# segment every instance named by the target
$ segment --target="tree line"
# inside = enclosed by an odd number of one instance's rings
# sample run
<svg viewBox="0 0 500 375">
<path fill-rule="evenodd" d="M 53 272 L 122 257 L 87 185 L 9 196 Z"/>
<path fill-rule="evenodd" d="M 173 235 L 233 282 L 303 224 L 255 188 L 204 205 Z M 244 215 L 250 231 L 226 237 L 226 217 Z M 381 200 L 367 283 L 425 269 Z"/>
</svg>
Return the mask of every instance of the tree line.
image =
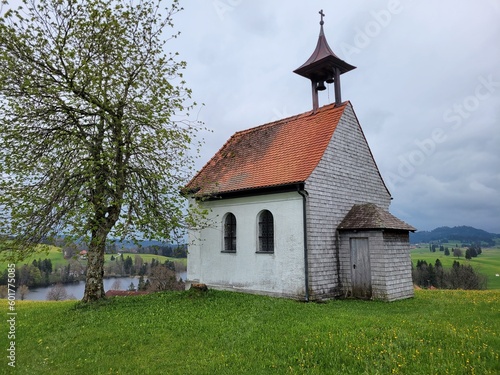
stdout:
<svg viewBox="0 0 500 375">
<path fill-rule="evenodd" d="M 160 255 L 168 257 L 179 258 L 187 258 L 187 244 L 181 244 L 179 245 L 157 245 L 141 247 L 136 250 L 142 254 L 147 254 Z"/>
<path fill-rule="evenodd" d="M 487 289 L 487 278 L 483 275 L 478 274 L 471 265 L 464 265 L 455 260 L 450 269 L 445 269 L 438 258 L 434 264 L 428 263 L 424 260 L 418 260 L 415 268 L 412 262 L 412 273 L 413 283 L 423 288 L 454 289 L 477 290 Z"/>
<path fill-rule="evenodd" d="M 456 257 L 459 258 L 464 255 L 463 251 L 458 245 L 450 250 L 449 248 L 442 245 L 438 246 L 439 245 L 430 243 L 429 248 L 430 252 L 435 252 L 438 248 L 440 252 L 444 252 L 444 256 L 448 256 L 452 254 Z M 471 245 L 466 245 L 467 247 L 465 254 L 465 258 L 469 260 L 476 257 L 482 253 L 481 245 L 479 243 L 475 243 Z"/>
<path fill-rule="evenodd" d="M 184 271 L 182 263 L 167 260 L 162 263 L 158 260 L 154 258 L 150 262 L 145 262 L 139 254 L 135 254 L 133 259 L 130 255 L 119 254 L 121 255 L 117 256 L 111 255 L 111 262 L 106 265 L 104 269 L 105 273 L 105 277 L 116 276 L 145 276 L 150 274 L 155 267 L 159 266 L 163 266 L 173 271 L 181 272 Z"/>
<path fill-rule="evenodd" d="M 187 258 L 187 244 L 175 244 L 155 245 L 143 246 L 139 245 L 134 247 L 121 247 L 120 244 L 109 240 L 106 244 L 105 251 L 106 254 L 133 253 L 159 255 L 167 257 L 180 258 Z M 61 248 L 64 256 L 67 259 L 77 256 L 82 250 L 88 250 L 89 247 L 87 243 L 78 241 L 75 242 L 68 238 L 60 237 L 53 238 L 44 238 L 40 243 Z"/>
</svg>

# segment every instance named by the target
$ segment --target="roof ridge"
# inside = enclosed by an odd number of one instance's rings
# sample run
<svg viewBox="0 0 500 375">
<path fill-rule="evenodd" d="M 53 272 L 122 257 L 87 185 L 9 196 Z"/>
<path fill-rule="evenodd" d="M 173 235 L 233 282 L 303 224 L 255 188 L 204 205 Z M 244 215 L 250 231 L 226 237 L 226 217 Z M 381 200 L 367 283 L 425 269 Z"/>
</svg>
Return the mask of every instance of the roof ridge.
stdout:
<svg viewBox="0 0 500 375">
<path fill-rule="evenodd" d="M 290 121 L 296 120 L 302 117 L 311 116 L 325 111 L 331 109 L 339 109 L 347 105 L 350 101 L 345 101 L 339 106 L 335 105 L 335 103 L 330 103 L 321 107 L 315 112 L 311 110 L 301 113 L 297 114 L 281 119 L 276 120 L 271 122 L 262 124 L 257 126 L 234 132 L 230 139 L 237 135 L 242 134 L 247 134 L 256 131 L 260 130 L 263 128 L 283 123 L 284 124 Z"/>
</svg>

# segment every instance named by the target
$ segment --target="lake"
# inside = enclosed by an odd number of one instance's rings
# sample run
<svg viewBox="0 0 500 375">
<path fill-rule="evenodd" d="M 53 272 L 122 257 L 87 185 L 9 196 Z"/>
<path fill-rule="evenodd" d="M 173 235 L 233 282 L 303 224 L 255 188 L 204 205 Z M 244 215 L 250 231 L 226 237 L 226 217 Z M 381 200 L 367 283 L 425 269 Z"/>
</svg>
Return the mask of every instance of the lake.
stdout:
<svg viewBox="0 0 500 375">
<path fill-rule="evenodd" d="M 119 281 L 119 286 L 118 290 L 127 290 L 132 282 L 136 289 L 139 281 L 139 277 L 124 277 L 122 278 L 112 278 L 104 279 L 104 290 L 106 291 L 110 290 L 112 286 L 115 281 Z M 30 289 L 28 293 L 24 297 L 25 300 L 39 300 L 37 301 L 46 300 L 47 292 L 53 287 L 51 286 L 47 287 L 41 287 L 34 289 Z M 64 286 L 69 296 L 74 296 L 78 300 L 83 298 L 85 286 L 85 282 L 82 282 L 70 284 L 65 284 Z M 176 275 L 186 281 L 187 272 L 181 272 Z M 19 294 L 16 299 L 20 300 Z"/>
</svg>

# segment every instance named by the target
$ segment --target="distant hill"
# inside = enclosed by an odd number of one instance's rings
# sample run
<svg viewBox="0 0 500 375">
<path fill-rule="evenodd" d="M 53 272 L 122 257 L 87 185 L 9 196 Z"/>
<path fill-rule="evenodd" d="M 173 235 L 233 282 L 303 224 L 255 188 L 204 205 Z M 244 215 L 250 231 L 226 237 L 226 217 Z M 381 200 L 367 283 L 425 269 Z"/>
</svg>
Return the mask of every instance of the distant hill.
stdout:
<svg viewBox="0 0 500 375">
<path fill-rule="evenodd" d="M 142 247 L 161 246 L 172 246 L 172 244 L 162 242 L 158 241 L 146 241 L 148 240 L 139 241 L 136 243 L 129 241 L 111 240 L 118 248 L 122 248 L 126 249 L 133 248 L 137 248 L 138 246 Z"/>
<path fill-rule="evenodd" d="M 449 242 L 458 241 L 468 243 L 483 241 L 492 246 L 495 244 L 494 238 L 500 238 L 500 235 L 487 232 L 483 230 L 474 228 L 469 226 L 458 226 L 452 228 L 445 226 L 434 229 L 431 231 L 419 231 L 415 233 L 410 233 L 410 243 L 418 243 L 441 242 Z"/>
<path fill-rule="evenodd" d="M 183 258 L 187 257 L 187 244 L 175 244 L 156 241 L 151 241 L 145 240 L 134 243 L 130 241 L 122 241 L 116 240 L 107 248 L 108 252 L 127 252 L 145 254 L 153 254 L 162 255 L 168 257 Z"/>
<path fill-rule="evenodd" d="M 122 240 L 111 238 L 107 241 L 111 244 L 112 242 L 117 248 L 121 248 L 125 249 L 141 247 L 150 247 L 154 246 L 167 247 L 172 247 L 185 246 L 185 242 L 179 241 L 168 242 L 164 242 L 156 240 L 139 240 L 136 242 L 129 240 Z"/>
</svg>

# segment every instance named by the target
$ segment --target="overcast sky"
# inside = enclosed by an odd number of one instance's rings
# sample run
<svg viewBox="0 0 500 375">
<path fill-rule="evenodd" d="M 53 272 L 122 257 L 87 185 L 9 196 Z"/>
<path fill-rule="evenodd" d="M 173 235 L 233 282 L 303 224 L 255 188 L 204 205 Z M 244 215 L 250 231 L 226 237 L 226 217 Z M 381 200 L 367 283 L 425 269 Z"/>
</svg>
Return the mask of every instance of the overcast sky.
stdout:
<svg viewBox="0 0 500 375">
<path fill-rule="evenodd" d="M 440 226 L 468 225 L 500 234 L 500 0 L 439 0 L 302 1 L 294 0 L 206 0 L 183 2 L 184 9 L 173 21 L 182 36 L 166 45 L 178 51 L 188 65 L 185 77 L 195 100 L 205 104 L 197 116 L 213 133 L 204 133 L 205 143 L 197 167 L 201 168 L 234 132 L 311 110 L 310 82 L 292 72 L 305 62 L 315 48 L 319 31 L 319 9 L 325 10 L 325 34 L 330 46 L 339 57 L 358 68 L 342 76 L 342 99 L 352 103 L 382 175 L 393 197 L 390 212 L 421 230 L 430 230 Z M 334 101 L 332 84 L 327 91 L 320 93 L 320 106 Z"/>
</svg>

